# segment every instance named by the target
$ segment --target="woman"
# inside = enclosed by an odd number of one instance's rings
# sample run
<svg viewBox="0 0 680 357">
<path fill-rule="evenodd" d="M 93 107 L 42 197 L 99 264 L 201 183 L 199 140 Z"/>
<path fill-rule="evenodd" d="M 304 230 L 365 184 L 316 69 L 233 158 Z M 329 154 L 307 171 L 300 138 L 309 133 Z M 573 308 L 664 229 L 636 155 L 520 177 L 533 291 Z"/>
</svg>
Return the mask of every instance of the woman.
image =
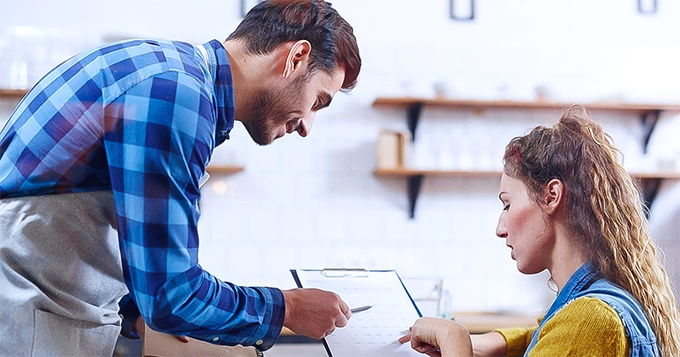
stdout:
<svg viewBox="0 0 680 357">
<path fill-rule="evenodd" d="M 464 326 L 454 321 L 426 318 L 417 321 L 409 334 L 399 339 L 403 343 L 410 341 L 415 350 L 433 356 L 464 356 L 473 354 L 483 356 L 513 355 L 538 356 L 680 356 L 680 317 L 659 250 L 650 237 L 643 207 L 634 183 L 618 161 L 618 150 L 611 144 L 611 139 L 598 124 L 589 119 L 584 108 L 577 105 L 571 107 L 552 128 L 538 126 L 525 136 L 514 138 L 506 148 L 499 196 L 503 206 L 496 233 L 500 238 L 505 238 L 519 271 L 525 274 L 535 274 L 547 269 L 558 290 L 558 296 L 537 327 L 530 329 L 501 329 L 484 335 L 470 336 Z"/>
</svg>

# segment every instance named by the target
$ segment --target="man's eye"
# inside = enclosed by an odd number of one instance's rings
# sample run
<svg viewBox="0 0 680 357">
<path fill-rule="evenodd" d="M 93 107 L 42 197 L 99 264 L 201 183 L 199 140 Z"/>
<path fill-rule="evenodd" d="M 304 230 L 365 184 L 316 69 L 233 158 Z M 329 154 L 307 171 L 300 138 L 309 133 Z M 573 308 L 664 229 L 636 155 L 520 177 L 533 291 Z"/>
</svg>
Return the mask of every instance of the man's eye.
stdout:
<svg viewBox="0 0 680 357">
<path fill-rule="evenodd" d="M 510 205 L 508 204 L 509 205 L 505 205 L 503 209 L 504 211 L 509 210 Z"/>
</svg>

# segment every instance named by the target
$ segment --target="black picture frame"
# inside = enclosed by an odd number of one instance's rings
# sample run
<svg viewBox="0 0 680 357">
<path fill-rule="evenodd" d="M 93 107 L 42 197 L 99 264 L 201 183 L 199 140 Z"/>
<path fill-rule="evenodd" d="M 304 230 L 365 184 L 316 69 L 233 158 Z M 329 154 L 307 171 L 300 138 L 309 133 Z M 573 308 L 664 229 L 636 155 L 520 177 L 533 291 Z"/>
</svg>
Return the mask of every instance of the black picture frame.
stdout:
<svg viewBox="0 0 680 357">
<path fill-rule="evenodd" d="M 260 2 L 264 1 L 262 0 L 241 0 L 241 17 L 245 17 L 248 12 L 249 11 L 256 5 Z"/>
<path fill-rule="evenodd" d="M 457 21 L 471 21 L 475 19 L 475 0 L 450 0 L 450 18 Z"/>
<path fill-rule="evenodd" d="M 658 10 L 658 0 L 638 0 L 637 3 L 638 12 L 642 14 L 653 14 L 657 12 Z"/>
</svg>

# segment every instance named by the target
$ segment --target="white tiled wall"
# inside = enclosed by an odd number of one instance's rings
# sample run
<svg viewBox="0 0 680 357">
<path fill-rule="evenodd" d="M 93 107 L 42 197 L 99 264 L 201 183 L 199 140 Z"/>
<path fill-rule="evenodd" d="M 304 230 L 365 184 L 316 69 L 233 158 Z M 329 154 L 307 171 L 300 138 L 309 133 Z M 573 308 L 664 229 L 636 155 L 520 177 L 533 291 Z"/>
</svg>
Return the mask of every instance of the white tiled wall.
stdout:
<svg viewBox="0 0 680 357">
<path fill-rule="evenodd" d="M 431 95 L 433 82 L 446 82 L 452 95 L 474 99 L 533 99 L 535 86 L 547 85 L 556 100 L 588 102 L 607 98 L 646 102 L 680 102 L 680 47 L 678 43 L 680 2 L 660 2 L 658 14 L 638 15 L 635 1 L 560 1 L 526 0 L 519 6 L 513 2 L 494 0 L 476 2 L 476 21 L 455 23 L 448 18 L 449 0 L 402 1 L 386 0 L 334 0 L 333 5 L 354 25 L 364 63 L 359 85 L 350 95 L 338 94 L 330 108 L 319 113 L 309 138 L 286 137 L 267 147 L 256 147 L 239 124 L 232 133 L 232 139 L 216 150 L 215 162 L 245 164 L 245 172 L 232 175 L 214 175 L 203 189 L 200 264 L 221 278 L 242 284 L 293 287 L 289 268 L 358 267 L 398 270 L 402 276 L 441 276 L 452 295 L 455 310 L 542 310 L 552 299 L 545 274 L 527 277 L 517 272 L 503 241 L 493 235 L 499 210 L 497 178 L 425 178 L 413 221 L 408 218 L 405 179 L 374 178 L 377 135 L 382 128 L 406 129 L 404 109 L 374 108 L 370 105 L 377 96 L 410 94 Z M 98 8 L 85 0 L 52 2 L 0 0 L 0 24 L 75 28 L 86 26 L 91 34 L 153 36 L 201 42 L 214 38 L 222 40 L 237 25 L 240 0 L 203 0 L 196 3 L 124 0 Z M 560 114 L 549 109 L 532 112 L 514 110 L 456 111 L 425 107 L 423 111 L 416 142 L 467 152 L 468 164 L 499 167 L 501 151 L 509 139 L 538 124 L 554 122 Z M 676 285 L 680 282 L 680 243 L 676 233 L 680 227 L 680 184 L 665 181 L 653 207 L 652 232 L 665 249 Z M 641 154 L 642 130 L 635 115 L 595 112 L 633 166 Z M 664 115 L 652 139 L 645 162 L 656 163 L 659 156 L 670 156 L 680 167 L 680 146 L 675 138 L 680 131 L 678 114 Z M 9 116 L 10 104 L 1 104 L 2 118 Z M 453 162 L 465 163 L 458 155 Z"/>
</svg>

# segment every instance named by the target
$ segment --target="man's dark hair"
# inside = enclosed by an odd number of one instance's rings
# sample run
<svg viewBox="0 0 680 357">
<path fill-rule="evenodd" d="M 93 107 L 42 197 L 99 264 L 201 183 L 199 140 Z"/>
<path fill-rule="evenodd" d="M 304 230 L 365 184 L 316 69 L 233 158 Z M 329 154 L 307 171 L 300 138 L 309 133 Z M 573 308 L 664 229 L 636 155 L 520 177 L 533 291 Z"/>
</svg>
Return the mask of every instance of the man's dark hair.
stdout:
<svg viewBox="0 0 680 357">
<path fill-rule="evenodd" d="M 331 4 L 321 0 L 268 0 L 259 3 L 248 12 L 243 20 L 226 40 L 243 40 L 251 54 L 267 54 L 283 43 L 304 40 L 309 41 L 311 45 L 310 62 L 310 74 L 319 69 L 329 73 L 341 66 L 345 71 L 345 76 L 341 90 L 348 91 L 355 87 L 361 66 L 361 60 L 357 43 L 351 26 L 332 8 Z"/>
</svg>

